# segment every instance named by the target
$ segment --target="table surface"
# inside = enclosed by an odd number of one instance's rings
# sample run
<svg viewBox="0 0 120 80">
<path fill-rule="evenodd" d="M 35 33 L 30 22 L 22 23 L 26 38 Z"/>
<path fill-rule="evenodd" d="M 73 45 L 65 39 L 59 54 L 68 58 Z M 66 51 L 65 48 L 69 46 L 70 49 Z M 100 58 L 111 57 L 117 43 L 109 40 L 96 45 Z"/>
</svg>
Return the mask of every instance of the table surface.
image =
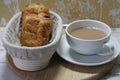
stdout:
<svg viewBox="0 0 120 80">
<path fill-rule="evenodd" d="M 23 79 L 19 77 L 9 68 L 7 64 L 6 58 L 5 55 L 6 57 L 6 52 L 3 47 L 2 45 L 1 38 L 5 29 L 6 28 L 0 27 L 0 80 L 23 80 Z M 120 57 L 118 57 L 117 63 L 114 67 L 106 76 L 101 79 L 102 80 L 119 80 L 120 78 Z M 120 40 L 120 36 L 119 38 L 120 34 L 120 28 L 112 28 L 112 36 L 114 36 L 118 41 L 119 43 Z"/>
</svg>

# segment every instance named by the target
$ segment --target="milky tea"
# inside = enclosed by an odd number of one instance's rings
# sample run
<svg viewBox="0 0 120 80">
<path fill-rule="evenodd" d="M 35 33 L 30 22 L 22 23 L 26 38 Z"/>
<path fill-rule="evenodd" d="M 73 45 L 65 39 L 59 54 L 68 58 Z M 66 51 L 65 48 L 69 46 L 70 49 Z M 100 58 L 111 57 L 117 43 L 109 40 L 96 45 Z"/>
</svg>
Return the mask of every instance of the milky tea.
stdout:
<svg viewBox="0 0 120 80">
<path fill-rule="evenodd" d="M 99 29 L 92 27 L 81 27 L 76 29 L 75 29 L 70 32 L 71 35 L 80 39 L 89 40 L 94 40 L 103 38 L 108 35 L 103 31 Z"/>
</svg>

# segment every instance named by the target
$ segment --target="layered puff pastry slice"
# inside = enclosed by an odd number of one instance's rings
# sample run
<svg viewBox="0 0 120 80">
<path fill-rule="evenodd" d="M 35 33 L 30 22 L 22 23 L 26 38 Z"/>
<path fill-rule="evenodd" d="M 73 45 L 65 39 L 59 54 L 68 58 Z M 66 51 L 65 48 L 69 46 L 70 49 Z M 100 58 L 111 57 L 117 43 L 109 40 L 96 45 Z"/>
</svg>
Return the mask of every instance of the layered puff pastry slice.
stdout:
<svg viewBox="0 0 120 80">
<path fill-rule="evenodd" d="M 41 46 L 48 44 L 50 37 L 50 36 L 52 32 L 52 20 L 50 16 L 49 9 L 43 5 L 39 4 L 41 5 L 35 4 L 31 4 L 29 5 L 24 8 L 23 8 L 22 12 L 21 23 L 21 29 L 20 42 L 22 46 L 26 46 L 30 47 Z"/>
</svg>

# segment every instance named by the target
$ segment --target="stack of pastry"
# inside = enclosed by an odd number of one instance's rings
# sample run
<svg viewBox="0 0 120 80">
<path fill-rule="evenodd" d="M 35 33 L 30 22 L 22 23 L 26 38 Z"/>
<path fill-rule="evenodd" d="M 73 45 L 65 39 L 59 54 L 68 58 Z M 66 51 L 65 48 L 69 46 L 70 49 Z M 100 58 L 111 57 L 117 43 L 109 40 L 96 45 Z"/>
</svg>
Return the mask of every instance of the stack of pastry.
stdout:
<svg viewBox="0 0 120 80">
<path fill-rule="evenodd" d="M 52 20 L 50 16 L 49 9 L 43 5 L 41 3 L 40 5 L 36 4 L 31 4 L 29 5 L 24 8 L 23 8 L 22 12 L 21 23 L 21 32 L 20 41 L 22 46 L 27 46 L 31 47 L 38 46 L 42 46 L 48 44 L 49 39 L 52 31 Z"/>
</svg>

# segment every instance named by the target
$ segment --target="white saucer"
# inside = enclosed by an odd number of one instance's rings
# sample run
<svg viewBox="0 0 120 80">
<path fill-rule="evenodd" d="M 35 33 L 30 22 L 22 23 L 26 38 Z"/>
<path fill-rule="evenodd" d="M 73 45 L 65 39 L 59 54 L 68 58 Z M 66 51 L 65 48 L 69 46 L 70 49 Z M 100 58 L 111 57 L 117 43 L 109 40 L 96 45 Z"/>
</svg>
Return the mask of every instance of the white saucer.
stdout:
<svg viewBox="0 0 120 80">
<path fill-rule="evenodd" d="M 117 40 L 113 37 L 111 37 L 110 41 L 107 43 L 108 45 L 104 47 L 103 51 L 100 51 L 102 52 L 95 54 L 97 55 L 92 55 L 88 56 L 80 54 L 72 50 L 66 40 L 66 36 L 64 34 L 61 39 L 60 44 L 58 47 L 57 51 L 58 55 L 64 59 L 65 60 L 71 63 L 79 65 L 88 66 L 96 66 L 104 64 L 109 62 L 116 58 L 119 54 L 120 50 L 120 46 Z M 109 45 L 109 44 L 113 46 L 111 48 Z"/>
</svg>

